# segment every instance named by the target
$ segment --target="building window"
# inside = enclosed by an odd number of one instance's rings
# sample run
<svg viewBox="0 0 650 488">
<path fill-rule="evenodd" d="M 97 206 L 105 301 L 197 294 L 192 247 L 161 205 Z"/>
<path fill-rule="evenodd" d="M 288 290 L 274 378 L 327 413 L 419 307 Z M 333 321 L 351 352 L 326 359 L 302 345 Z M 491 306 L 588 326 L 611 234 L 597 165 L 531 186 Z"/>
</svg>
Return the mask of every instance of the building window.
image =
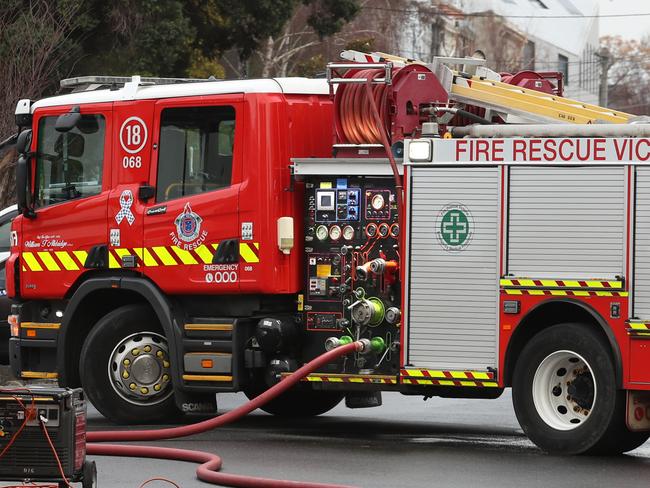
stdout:
<svg viewBox="0 0 650 488">
<path fill-rule="evenodd" d="M 101 193 L 104 151 L 105 129 L 105 118 L 101 115 L 82 115 L 78 124 L 68 132 L 58 132 L 55 128 L 57 116 L 47 116 L 40 119 L 38 127 L 38 139 L 36 161 L 36 206 L 43 207 L 75 199 L 95 195 Z"/>
<path fill-rule="evenodd" d="M 524 47 L 523 52 L 523 70 L 535 70 L 535 43 L 531 41 L 527 41 Z"/>
<path fill-rule="evenodd" d="M 231 182 L 235 121 L 235 109 L 231 106 L 219 107 L 194 107 L 170 108 L 162 110 L 157 187 L 157 201 L 165 201 L 211 191 L 229 186 Z"/>
<path fill-rule="evenodd" d="M 569 86 L 569 62 L 568 57 L 560 54 L 558 56 L 558 71 L 562 72 L 564 76 L 564 82 L 565 86 Z"/>
</svg>

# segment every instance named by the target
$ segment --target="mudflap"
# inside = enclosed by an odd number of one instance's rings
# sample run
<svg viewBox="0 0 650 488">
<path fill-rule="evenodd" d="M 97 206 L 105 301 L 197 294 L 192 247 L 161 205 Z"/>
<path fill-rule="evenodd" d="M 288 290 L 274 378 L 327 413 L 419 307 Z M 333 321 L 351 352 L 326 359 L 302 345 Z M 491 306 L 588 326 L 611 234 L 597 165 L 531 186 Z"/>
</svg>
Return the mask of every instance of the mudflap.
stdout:
<svg viewBox="0 0 650 488">
<path fill-rule="evenodd" d="M 635 432 L 650 431 L 650 391 L 628 390 L 627 395 L 626 424 L 629 430 Z"/>
<path fill-rule="evenodd" d="M 180 391 L 175 391 L 175 402 L 178 408 L 186 415 L 213 416 L 218 413 L 216 397 L 216 393 L 191 393 Z"/>
</svg>

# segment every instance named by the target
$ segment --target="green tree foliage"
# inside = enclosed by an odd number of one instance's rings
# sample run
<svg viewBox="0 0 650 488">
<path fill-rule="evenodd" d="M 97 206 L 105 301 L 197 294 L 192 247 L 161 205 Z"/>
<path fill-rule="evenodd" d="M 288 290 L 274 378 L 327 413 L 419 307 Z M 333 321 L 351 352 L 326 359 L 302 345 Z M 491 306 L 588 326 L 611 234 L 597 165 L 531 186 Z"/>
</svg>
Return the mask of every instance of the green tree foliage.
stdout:
<svg viewBox="0 0 650 488">
<path fill-rule="evenodd" d="M 188 14 L 192 17 L 192 22 L 197 28 L 201 46 L 207 56 L 218 52 L 223 52 L 231 48 L 237 48 L 241 59 L 248 59 L 257 48 L 262 40 L 279 32 L 290 17 L 295 6 L 295 0 L 188 0 L 192 8 L 188 9 Z"/>
<path fill-rule="evenodd" d="M 223 76 L 223 67 L 220 59 L 226 51 L 235 49 L 242 65 L 263 45 L 282 33 L 300 8 L 309 11 L 304 21 L 317 37 L 323 38 L 339 31 L 358 11 L 360 0 L 11 0 L 0 0 L 0 139 L 9 135 L 13 129 L 13 111 L 17 100 L 21 98 L 37 99 L 57 92 L 59 80 L 66 77 L 92 74 L 170 76 Z M 303 71 L 310 72 L 316 68 L 307 61 Z"/>
<path fill-rule="evenodd" d="M 38 99 L 47 93 L 56 90 L 60 78 L 68 74 L 68 69 L 82 53 L 82 48 L 78 38 L 94 23 L 92 17 L 87 11 L 85 0 L 0 0 L 0 140 L 9 136 L 14 129 L 13 114 L 16 102 L 22 98 Z"/>
<path fill-rule="evenodd" d="M 122 75 L 137 74 L 157 76 L 175 76 L 184 75 L 191 63 L 192 47 L 196 40 L 196 30 L 191 26 L 189 17 L 184 14 L 184 2 L 180 0 L 115 0 L 109 3 L 102 0 L 86 0 L 90 9 L 95 15 L 95 24 L 84 37 L 83 44 L 85 55 L 74 65 L 75 74 L 97 74 Z"/>
<path fill-rule="evenodd" d="M 267 38 L 277 36 L 291 18 L 295 10 L 301 3 L 310 7 L 311 11 L 306 22 L 321 37 L 327 36 L 339 31 L 347 21 L 351 20 L 359 10 L 358 0 L 187 0 L 190 6 L 188 13 L 197 29 L 199 42 L 204 54 L 208 56 L 224 52 L 232 48 L 237 49 L 241 61 L 248 60 Z"/>
<path fill-rule="evenodd" d="M 333 35 L 338 32 L 344 27 L 345 23 L 349 22 L 358 12 L 360 8 L 357 0 L 322 0 L 318 1 L 308 0 L 303 0 L 303 4 L 312 6 L 312 11 L 308 18 L 308 23 L 321 38 Z"/>
<path fill-rule="evenodd" d="M 363 52 L 370 53 L 377 50 L 375 47 L 376 38 L 372 37 L 367 37 L 363 38 L 359 38 L 353 39 L 347 43 L 346 42 L 345 49 L 348 50 L 354 50 Z"/>
<path fill-rule="evenodd" d="M 321 54 L 318 54 L 300 62 L 296 66 L 294 74 L 296 76 L 309 77 L 313 77 L 319 75 L 323 73 L 326 62 Z"/>
</svg>

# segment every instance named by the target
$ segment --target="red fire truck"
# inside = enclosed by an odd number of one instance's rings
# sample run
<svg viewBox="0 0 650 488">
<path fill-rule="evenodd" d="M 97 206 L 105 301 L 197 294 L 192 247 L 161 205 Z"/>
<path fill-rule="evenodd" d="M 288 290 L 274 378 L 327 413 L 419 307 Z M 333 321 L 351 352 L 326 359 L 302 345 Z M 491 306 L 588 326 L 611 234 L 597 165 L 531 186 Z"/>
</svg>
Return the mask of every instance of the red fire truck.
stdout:
<svg viewBox="0 0 650 488">
<path fill-rule="evenodd" d="M 182 412 L 208 412 L 215 408 L 215 393 L 241 391 L 253 397 L 326 350 L 361 338 L 369 341 L 367 350 L 336 362 L 305 378 L 300 387 L 269 403 L 264 409 L 278 415 L 318 415 L 345 399 L 349 408 L 381 405 L 382 390 L 422 396 L 495 398 L 511 386 L 516 414 L 526 434 L 543 449 L 561 454 L 631 451 L 650 437 L 650 170 L 650 127 L 627 114 L 562 98 L 561 73 L 496 74 L 475 58 L 439 58 L 431 65 L 386 55 L 344 52 L 345 62 L 328 65 L 327 79 L 280 79 L 217 81 L 90 77 L 64 81 L 74 92 L 34 102 L 20 101 L 15 114 L 19 128 L 18 199 L 22 214 L 13 224 L 11 257 L 7 265 L 7 290 L 17 301 L 12 313 L 11 363 L 22 378 L 57 378 L 62 386 L 82 386 L 96 408 L 116 422 L 162 421 Z"/>
</svg>

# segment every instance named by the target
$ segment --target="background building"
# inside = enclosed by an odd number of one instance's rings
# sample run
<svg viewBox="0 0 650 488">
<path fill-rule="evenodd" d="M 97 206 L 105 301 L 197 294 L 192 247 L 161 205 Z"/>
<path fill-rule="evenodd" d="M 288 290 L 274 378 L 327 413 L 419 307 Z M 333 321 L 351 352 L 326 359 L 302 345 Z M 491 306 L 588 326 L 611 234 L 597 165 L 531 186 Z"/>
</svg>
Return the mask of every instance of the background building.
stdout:
<svg viewBox="0 0 650 488">
<path fill-rule="evenodd" d="M 470 55 L 478 48 L 486 54 L 489 66 L 499 71 L 513 72 L 525 69 L 540 71 L 562 71 L 565 77 L 565 96 L 589 103 L 598 103 L 598 96 L 600 77 L 600 60 L 597 54 L 599 47 L 598 4 L 596 0 L 450 0 L 438 2 L 414 0 L 410 2 L 401 2 L 400 14 L 404 16 L 404 28 L 399 30 L 395 51 L 427 61 L 436 55 L 449 56 L 461 56 Z"/>
</svg>

